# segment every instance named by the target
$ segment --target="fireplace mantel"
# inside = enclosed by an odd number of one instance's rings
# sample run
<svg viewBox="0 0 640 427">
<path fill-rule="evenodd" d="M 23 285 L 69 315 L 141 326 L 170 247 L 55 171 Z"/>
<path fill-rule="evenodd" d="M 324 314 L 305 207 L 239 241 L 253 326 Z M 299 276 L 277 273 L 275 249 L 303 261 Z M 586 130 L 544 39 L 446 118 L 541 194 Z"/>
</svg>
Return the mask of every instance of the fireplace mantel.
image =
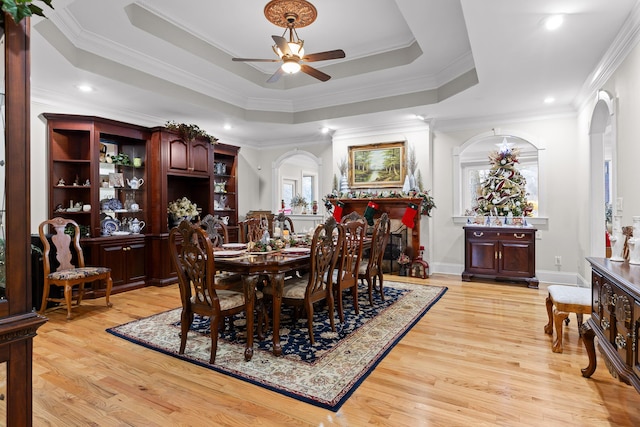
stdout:
<svg viewBox="0 0 640 427">
<path fill-rule="evenodd" d="M 372 201 L 379 205 L 378 209 L 375 213 L 374 218 L 380 217 L 383 213 L 387 213 L 390 219 L 401 220 L 410 202 L 419 207 L 414 221 L 414 225 L 413 229 L 408 230 L 410 236 L 409 239 L 410 247 L 407 251 L 409 256 L 413 258 L 418 254 L 420 243 L 420 207 L 423 200 L 420 198 L 399 198 L 342 198 L 336 199 L 344 204 L 343 211 L 343 216 L 355 211 L 363 215 L 368 203 Z"/>
</svg>

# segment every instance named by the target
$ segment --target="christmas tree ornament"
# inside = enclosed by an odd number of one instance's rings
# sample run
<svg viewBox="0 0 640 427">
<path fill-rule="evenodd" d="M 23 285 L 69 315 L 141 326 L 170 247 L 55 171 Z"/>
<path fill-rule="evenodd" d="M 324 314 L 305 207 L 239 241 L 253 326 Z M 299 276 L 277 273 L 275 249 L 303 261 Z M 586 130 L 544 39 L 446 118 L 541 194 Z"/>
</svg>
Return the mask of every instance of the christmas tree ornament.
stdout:
<svg viewBox="0 0 640 427">
<path fill-rule="evenodd" d="M 363 215 L 365 219 L 366 219 L 369 226 L 372 226 L 374 223 L 373 219 L 375 212 L 379 207 L 379 205 L 373 201 L 369 201 Z"/>
<path fill-rule="evenodd" d="M 408 227 L 409 228 L 414 228 L 415 224 L 415 219 L 418 211 L 418 207 L 417 205 L 413 203 L 409 203 L 406 209 L 402 218 L 402 223 Z"/>
</svg>

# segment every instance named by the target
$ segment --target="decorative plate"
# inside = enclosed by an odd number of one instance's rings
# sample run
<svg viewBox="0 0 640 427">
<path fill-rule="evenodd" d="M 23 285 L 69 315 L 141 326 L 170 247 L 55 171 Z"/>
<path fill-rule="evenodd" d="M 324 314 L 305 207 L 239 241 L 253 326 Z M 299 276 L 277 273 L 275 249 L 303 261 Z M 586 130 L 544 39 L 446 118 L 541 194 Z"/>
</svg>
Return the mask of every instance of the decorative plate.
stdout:
<svg viewBox="0 0 640 427">
<path fill-rule="evenodd" d="M 237 249 L 235 250 L 242 249 L 246 249 L 247 245 L 246 243 L 225 243 L 227 244 L 222 244 L 222 248 L 227 249 Z"/>
<path fill-rule="evenodd" d="M 224 250 L 220 251 L 215 251 L 214 253 L 214 257 L 230 257 L 242 255 L 245 251 L 241 250 Z"/>
<path fill-rule="evenodd" d="M 116 198 L 112 198 L 109 202 L 110 209 L 114 211 L 123 209 L 123 206 L 120 200 Z"/>
<path fill-rule="evenodd" d="M 294 254 L 305 254 L 310 253 L 311 249 L 307 247 L 291 247 L 289 248 L 284 248 L 280 251 L 283 253 Z"/>
<path fill-rule="evenodd" d="M 101 224 L 102 228 L 102 231 L 103 235 L 110 235 L 118 231 L 119 227 L 118 222 L 114 219 L 109 217 L 104 219 Z"/>
</svg>

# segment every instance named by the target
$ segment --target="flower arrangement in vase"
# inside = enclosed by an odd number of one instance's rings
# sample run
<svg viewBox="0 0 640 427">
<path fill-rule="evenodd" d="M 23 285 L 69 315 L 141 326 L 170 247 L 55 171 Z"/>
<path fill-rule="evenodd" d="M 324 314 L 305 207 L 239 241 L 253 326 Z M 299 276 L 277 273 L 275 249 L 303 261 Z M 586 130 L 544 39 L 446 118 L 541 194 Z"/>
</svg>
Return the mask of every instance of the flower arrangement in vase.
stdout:
<svg viewBox="0 0 640 427">
<path fill-rule="evenodd" d="M 199 214 L 198 208 L 196 203 L 191 202 L 187 197 L 183 197 L 169 203 L 167 210 L 169 217 L 170 226 L 172 225 L 177 226 L 181 220 L 185 220 L 189 221 L 195 217 Z"/>
</svg>

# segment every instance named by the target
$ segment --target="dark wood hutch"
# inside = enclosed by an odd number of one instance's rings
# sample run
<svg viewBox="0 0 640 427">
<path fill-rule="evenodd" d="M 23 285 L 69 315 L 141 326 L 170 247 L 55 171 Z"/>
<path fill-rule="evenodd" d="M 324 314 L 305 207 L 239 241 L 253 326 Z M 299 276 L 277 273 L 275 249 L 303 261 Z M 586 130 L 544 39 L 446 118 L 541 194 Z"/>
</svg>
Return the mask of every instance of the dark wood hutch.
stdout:
<svg viewBox="0 0 640 427">
<path fill-rule="evenodd" d="M 72 218 L 82 226 L 85 231 L 81 240 L 88 263 L 112 267 L 113 293 L 121 292 L 150 284 L 163 285 L 175 283 L 176 275 L 171 266 L 168 249 L 169 221 L 167 210 L 169 202 L 185 197 L 198 205 L 203 216 L 209 213 L 228 217 L 232 236 L 237 236 L 237 163 L 238 147 L 220 143 L 213 145 L 204 138 L 185 140 L 176 132 L 161 127 L 149 128 L 97 117 L 48 113 L 43 115 L 47 120 L 49 147 L 49 217 L 62 216 Z M 134 219 L 145 222 L 145 226 L 139 234 L 104 235 L 101 223 L 106 218 L 113 218 L 117 224 L 126 224 Z M 87 298 L 104 296 L 105 285 L 98 283 L 86 292 Z M 214 159 L 225 163 L 224 174 L 215 174 Z M 105 205 L 105 200 L 118 200 L 117 208 Z M 215 181 L 225 181 L 225 187 L 216 191 Z M 91 205 L 89 210 L 76 209 L 73 204 Z M 225 202 L 222 210 L 216 211 L 222 196 Z M 129 160 L 122 164 L 117 160 L 124 154 Z M 143 184 L 135 186 L 128 185 L 135 179 Z M 138 204 L 138 209 L 131 209 L 131 203 Z M 112 185 L 121 177 L 121 185 Z"/>
</svg>

